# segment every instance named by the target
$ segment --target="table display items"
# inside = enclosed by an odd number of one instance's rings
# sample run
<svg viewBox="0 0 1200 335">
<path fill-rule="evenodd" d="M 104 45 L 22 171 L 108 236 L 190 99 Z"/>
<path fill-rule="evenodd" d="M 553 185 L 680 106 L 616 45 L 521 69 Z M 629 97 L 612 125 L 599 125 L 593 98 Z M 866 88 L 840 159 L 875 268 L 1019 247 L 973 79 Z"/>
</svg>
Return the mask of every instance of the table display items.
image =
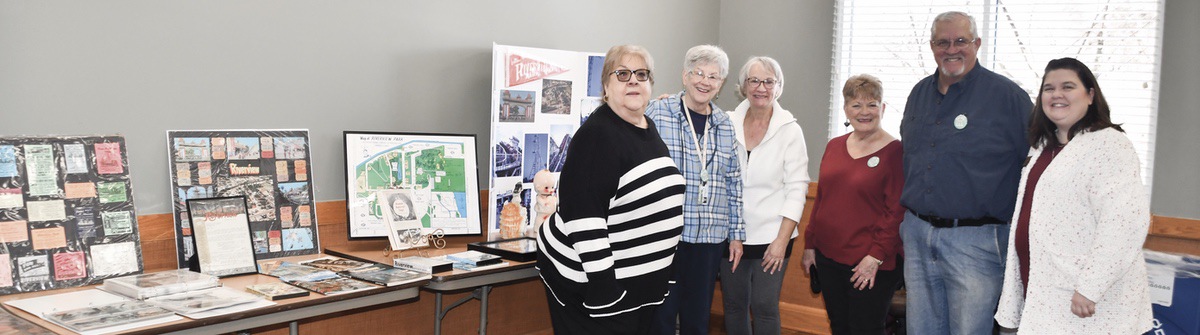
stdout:
<svg viewBox="0 0 1200 335">
<path fill-rule="evenodd" d="M 312 164 L 308 130 L 199 130 L 195 131 L 168 131 L 169 172 L 174 215 L 178 265 L 183 268 L 193 254 L 193 226 L 186 207 L 188 199 L 236 196 L 245 196 L 254 253 L 260 259 L 315 254 L 319 252 L 318 228 L 314 198 Z"/>
<path fill-rule="evenodd" d="M 250 224 L 245 197 L 241 196 L 228 197 L 192 199 L 187 200 L 188 214 L 192 224 L 198 270 L 203 273 L 220 277 L 256 273 L 257 265 L 252 247 Z"/>
<path fill-rule="evenodd" d="M 143 269 L 140 238 L 125 140 L 121 135 L 101 136 L 0 137 L 0 238 L 4 252 L 0 254 L 0 295 L 56 289 L 94 284 L 109 278 L 141 273 Z"/>
<path fill-rule="evenodd" d="M 537 254 L 537 242 L 534 238 L 526 237 L 519 237 L 521 238 L 508 239 L 493 241 L 468 243 L 467 250 L 474 250 L 490 254 L 499 256 L 504 259 L 521 262 L 527 262 L 536 260 Z"/>
<path fill-rule="evenodd" d="M 181 317 L 172 312 L 139 300 L 134 300 L 117 294 L 95 289 L 87 289 L 3 302 L 8 306 L 20 309 L 33 315 L 85 335 L 114 333 L 181 320 Z"/>
<path fill-rule="evenodd" d="M 348 270 L 340 273 L 351 278 L 383 286 L 392 286 L 424 280 L 428 280 L 432 278 L 431 274 L 408 269 L 399 268 L 381 264 L 373 264 L 366 267 Z"/>
<path fill-rule="evenodd" d="M 290 280 L 286 282 L 301 288 L 326 295 L 338 295 L 378 288 L 379 286 L 365 282 L 336 275 L 332 278 L 317 280 Z"/>
<path fill-rule="evenodd" d="M 254 303 L 263 301 L 258 296 L 226 287 L 217 287 L 207 289 L 185 292 L 146 299 L 145 301 L 156 306 L 161 307 L 193 319 L 201 318 L 200 313 L 245 304 Z"/>
<path fill-rule="evenodd" d="M 395 267 L 417 271 L 431 274 L 441 272 L 452 270 L 454 262 L 443 257 L 439 258 L 434 258 L 419 256 L 410 256 L 406 257 L 393 259 L 393 264 Z"/>
<path fill-rule="evenodd" d="M 108 279 L 99 287 L 103 290 L 140 300 L 161 296 L 221 286 L 216 276 L 193 272 L 186 269 L 178 269 L 158 272 Z"/>
<path fill-rule="evenodd" d="M 175 316 L 175 312 L 147 302 L 133 300 L 135 301 L 125 301 L 96 306 L 91 306 L 46 314 L 44 319 L 76 332 L 85 332 L 98 329 Z"/>
<path fill-rule="evenodd" d="M 476 141 L 473 135 L 372 132 L 347 131 L 343 134 L 344 144 L 349 239 L 389 237 L 391 241 L 401 241 L 392 238 L 396 233 L 394 222 L 404 222 L 406 228 L 418 228 L 427 232 L 439 229 L 448 235 L 477 235 L 482 233 L 479 209 L 480 204 L 476 156 Z M 402 250 L 408 247 L 394 247 L 393 250 Z"/>
<path fill-rule="evenodd" d="M 372 265 L 366 262 L 342 258 L 329 256 L 300 262 L 299 265 L 328 270 L 334 272 L 339 272 L 366 267 Z"/>
<path fill-rule="evenodd" d="M 308 291 L 286 283 L 281 282 L 277 283 L 270 283 L 258 284 L 246 286 L 246 291 L 260 296 L 268 300 L 278 300 L 308 296 L 310 293 Z"/>
</svg>

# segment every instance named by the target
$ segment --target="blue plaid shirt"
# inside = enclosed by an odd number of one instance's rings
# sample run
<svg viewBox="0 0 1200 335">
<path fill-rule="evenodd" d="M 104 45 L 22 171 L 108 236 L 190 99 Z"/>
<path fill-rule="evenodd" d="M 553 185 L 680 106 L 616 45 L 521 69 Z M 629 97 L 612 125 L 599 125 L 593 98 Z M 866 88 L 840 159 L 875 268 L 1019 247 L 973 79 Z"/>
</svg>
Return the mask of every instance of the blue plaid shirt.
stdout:
<svg viewBox="0 0 1200 335">
<path fill-rule="evenodd" d="M 726 239 L 744 241 L 746 237 L 743 215 L 741 167 L 736 154 L 738 145 L 735 139 L 734 128 L 730 117 L 710 102 L 712 112 L 706 121 L 712 124 L 706 127 L 708 132 L 698 140 L 706 146 L 709 178 L 709 198 L 707 204 L 700 204 L 699 197 L 701 178 L 701 168 L 697 151 L 691 133 L 696 133 L 686 119 L 681 92 L 668 98 L 652 101 L 647 108 L 645 115 L 653 121 L 673 160 L 686 180 L 685 202 L 683 207 L 684 221 L 683 241 L 689 243 L 723 243 Z"/>
</svg>

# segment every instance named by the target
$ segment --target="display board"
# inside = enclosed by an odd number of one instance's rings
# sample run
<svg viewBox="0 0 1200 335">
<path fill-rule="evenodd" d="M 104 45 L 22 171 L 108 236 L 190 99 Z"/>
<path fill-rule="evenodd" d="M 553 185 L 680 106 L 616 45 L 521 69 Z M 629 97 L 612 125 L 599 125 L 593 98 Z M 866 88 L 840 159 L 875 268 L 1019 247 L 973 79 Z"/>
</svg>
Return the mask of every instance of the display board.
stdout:
<svg viewBox="0 0 1200 335">
<path fill-rule="evenodd" d="M 565 159 L 571 137 L 591 112 L 601 104 L 600 83 L 604 54 L 497 45 L 493 44 L 491 124 L 491 156 L 488 208 L 493 211 L 488 217 L 489 230 L 496 233 L 502 224 L 528 227 L 530 218 L 535 217 L 531 204 L 533 176 L 539 171 L 546 169 L 553 173 L 556 179 Z"/>
<path fill-rule="evenodd" d="M 344 135 L 349 238 L 389 237 L 388 215 L 396 216 L 395 208 L 404 207 L 426 232 L 441 229 L 448 235 L 474 235 L 482 232 L 479 208 L 479 188 L 476 157 L 476 140 L 474 135 L 365 132 L 347 131 Z M 406 190 L 403 203 L 395 203 L 382 196 L 391 190 Z"/>
<path fill-rule="evenodd" d="M 94 284 L 108 278 L 140 273 L 143 269 L 138 228 L 124 138 L 116 136 L 0 137 L 0 294 L 20 293 Z"/>
<path fill-rule="evenodd" d="M 255 254 L 261 259 L 313 254 L 319 253 L 318 230 L 311 167 L 311 152 L 307 130 L 205 130 L 201 131 L 167 131 L 169 162 L 178 261 L 179 267 L 186 267 L 189 259 L 195 255 L 193 236 L 186 205 L 187 199 L 237 196 L 245 196 L 247 201 Z"/>
</svg>

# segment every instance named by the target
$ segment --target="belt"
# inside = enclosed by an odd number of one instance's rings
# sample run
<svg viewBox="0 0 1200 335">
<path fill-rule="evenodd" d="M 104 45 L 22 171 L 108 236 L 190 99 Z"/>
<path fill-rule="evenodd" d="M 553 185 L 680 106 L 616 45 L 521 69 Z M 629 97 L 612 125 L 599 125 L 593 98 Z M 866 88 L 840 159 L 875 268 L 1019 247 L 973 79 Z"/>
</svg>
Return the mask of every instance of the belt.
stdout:
<svg viewBox="0 0 1200 335">
<path fill-rule="evenodd" d="M 930 215 L 916 214 L 917 217 L 929 223 L 933 226 L 939 228 L 952 228 L 957 227 L 980 226 L 992 224 L 1004 224 L 1006 222 L 995 218 L 986 216 L 981 218 L 959 219 L 952 219 L 939 217 Z"/>
</svg>

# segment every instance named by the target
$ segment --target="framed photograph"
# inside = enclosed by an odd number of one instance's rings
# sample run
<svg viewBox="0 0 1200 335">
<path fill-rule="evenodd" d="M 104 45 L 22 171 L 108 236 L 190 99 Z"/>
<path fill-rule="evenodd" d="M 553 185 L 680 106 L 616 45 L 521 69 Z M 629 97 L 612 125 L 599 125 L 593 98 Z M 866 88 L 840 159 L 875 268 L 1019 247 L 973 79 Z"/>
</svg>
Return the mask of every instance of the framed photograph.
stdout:
<svg viewBox="0 0 1200 335">
<path fill-rule="evenodd" d="M 406 229 L 417 228 L 427 233 L 441 228 L 447 235 L 478 235 L 482 233 L 479 193 L 476 142 L 475 135 L 367 132 L 345 131 L 344 136 L 349 239 L 387 238 L 392 239 L 397 231 L 391 227 L 398 224 Z"/>
<path fill-rule="evenodd" d="M 535 260 L 537 256 L 537 242 L 534 238 L 528 237 L 521 237 L 519 238 L 507 239 L 484 242 L 476 242 L 468 244 L 468 250 L 474 250 L 491 254 L 497 255 L 505 259 L 522 262 L 526 262 Z"/>
<path fill-rule="evenodd" d="M 257 273 L 257 266 L 251 233 L 250 216 L 245 196 L 196 199 L 188 199 L 187 206 L 192 224 L 197 262 L 201 273 L 222 277 L 244 274 Z"/>
</svg>

